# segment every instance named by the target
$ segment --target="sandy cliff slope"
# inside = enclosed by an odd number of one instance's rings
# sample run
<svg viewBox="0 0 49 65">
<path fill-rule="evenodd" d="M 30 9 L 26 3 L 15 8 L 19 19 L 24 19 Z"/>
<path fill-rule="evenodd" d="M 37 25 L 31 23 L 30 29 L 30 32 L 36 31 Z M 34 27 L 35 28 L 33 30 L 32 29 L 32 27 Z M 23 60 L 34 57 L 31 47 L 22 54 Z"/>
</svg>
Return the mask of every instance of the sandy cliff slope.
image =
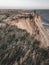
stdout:
<svg viewBox="0 0 49 65">
<path fill-rule="evenodd" d="M 36 39 L 40 40 L 41 41 L 41 45 L 39 46 L 44 47 L 45 47 L 49 46 L 49 37 L 46 30 L 44 28 L 41 22 L 40 16 L 38 14 L 30 13 L 24 13 L 19 15 L 15 15 L 8 17 L 8 18 L 3 20 L 3 22 L 9 24 L 14 25 L 18 28 L 20 29 L 24 29 L 29 33 L 31 34 L 29 35 L 34 35 Z"/>
</svg>

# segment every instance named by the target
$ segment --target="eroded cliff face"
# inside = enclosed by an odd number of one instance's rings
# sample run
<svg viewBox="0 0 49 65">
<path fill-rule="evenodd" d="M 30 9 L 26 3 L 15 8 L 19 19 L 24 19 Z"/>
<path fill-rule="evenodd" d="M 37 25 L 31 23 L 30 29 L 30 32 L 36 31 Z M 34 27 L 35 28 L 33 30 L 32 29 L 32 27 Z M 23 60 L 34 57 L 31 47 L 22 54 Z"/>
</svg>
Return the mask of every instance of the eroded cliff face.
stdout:
<svg viewBox="0 0 49 65">
<path fill-rule="evenodd" d="M 29 12 L 31 13 L 24 11 L 26 12 L 19 10 L 15 11 L 17 10 L 1 10 L 0 13 L 1 14 L 0 17 L 0 65 L 49 65 L 49 34 L 48 36 L 49 32 L 48 34 L 47 29 L 45 29 L 45 26 L 44 28 L 42 24 L 41 21 L 42 23 L 40 16 L 36 13 L 37 14 L 33 13 Z"/>
<path fill-rule="evenodd" d="M 26 14 L 16 15 L 9 17 L 8 18 L 3 20 L 3 22 L 11 25 L 15 25 L 17 28 L 25 30 L 29 33 L 31 34 L 29 35 L 34 35 L 36 39 L 40 40 L 41 42 L 40 48 L 41 47 L 45 47 L 49 46 L 49 37 L 46 30 L 44 28 L 41 22 L 40 16 L 38 14 L 30 13 L 24 13 Z"/>
</svg>

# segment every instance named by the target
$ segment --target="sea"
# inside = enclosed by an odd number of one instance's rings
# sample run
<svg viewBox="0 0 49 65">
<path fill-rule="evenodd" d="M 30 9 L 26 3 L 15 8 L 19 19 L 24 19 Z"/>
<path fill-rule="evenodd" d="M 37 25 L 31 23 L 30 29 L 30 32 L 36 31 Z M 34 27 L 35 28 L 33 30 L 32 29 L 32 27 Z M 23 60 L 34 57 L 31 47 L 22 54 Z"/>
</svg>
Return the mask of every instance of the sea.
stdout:
<svg viewBox="0 0 49 65">
<path fill-rule="evenodd" d="M 37 10 L 29 10 L 32 12 L 36 11 L 36 13 L 38 13 L 40 15 L 42 22 L 43 25 L 49 28 L 49 9 L 37 9 L 39 10 L 35 9 Z"/>
</svg>

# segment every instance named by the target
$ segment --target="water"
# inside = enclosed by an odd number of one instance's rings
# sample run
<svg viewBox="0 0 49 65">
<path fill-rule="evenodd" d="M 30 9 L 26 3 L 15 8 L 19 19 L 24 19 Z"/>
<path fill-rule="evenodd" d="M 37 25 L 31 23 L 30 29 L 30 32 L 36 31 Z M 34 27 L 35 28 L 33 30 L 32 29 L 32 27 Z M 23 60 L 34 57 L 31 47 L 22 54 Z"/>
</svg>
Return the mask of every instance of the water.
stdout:
<svg viewBox="0 0 49 65">
<path fill-rule="evenodd" d="M 41 16 L 42 22 L 42 23 L 47 24 L 49 25 L 49 10 L 36 10 L 37 13 Z M 33 10 L 31 10 L 29 11 L 33 12 Z"/>
<path fill-rule="evenodd" d="M 37 10 L 37 13 L 40 15 L 43 22 L 43 23 L 48 24 L 49 24 L 49 10 Z"/>
</svg>

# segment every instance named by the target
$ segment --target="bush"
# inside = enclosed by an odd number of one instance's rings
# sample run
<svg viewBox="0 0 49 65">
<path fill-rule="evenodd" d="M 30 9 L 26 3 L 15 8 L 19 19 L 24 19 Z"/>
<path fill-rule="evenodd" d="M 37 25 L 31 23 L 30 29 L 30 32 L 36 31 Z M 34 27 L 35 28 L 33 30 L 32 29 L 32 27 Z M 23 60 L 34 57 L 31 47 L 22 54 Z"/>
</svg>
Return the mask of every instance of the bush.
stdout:
<svg viewBox="0 0 49 65">
<path fill-rule="evenodd" d="M 48 49 L 45 50 L 45 49 L 39 47 L 40 43 L 40 41 L 36 40 L 34 36 L 32 35 L 31 37 L 29 33 L 28 33 L 24 30 L 19 29 L 14 26 L 8 25 L 7 24 L 6 28 L 2 28 L 4 29 L 0 28 L 0 65 L 15 65 L 17 63 L 19 65 L 41 65 L 42 63 L 47 65 L 48 63 L 48 61 L 46 60 L 49 60 L 49 56 Z M 23 57 L 23 61 L 22 59 Z M 46 61 L 47 63 L 45 63 Z M 21 62 L 21 60 L 22 60 L 22 61 Z"/>
</svg>

